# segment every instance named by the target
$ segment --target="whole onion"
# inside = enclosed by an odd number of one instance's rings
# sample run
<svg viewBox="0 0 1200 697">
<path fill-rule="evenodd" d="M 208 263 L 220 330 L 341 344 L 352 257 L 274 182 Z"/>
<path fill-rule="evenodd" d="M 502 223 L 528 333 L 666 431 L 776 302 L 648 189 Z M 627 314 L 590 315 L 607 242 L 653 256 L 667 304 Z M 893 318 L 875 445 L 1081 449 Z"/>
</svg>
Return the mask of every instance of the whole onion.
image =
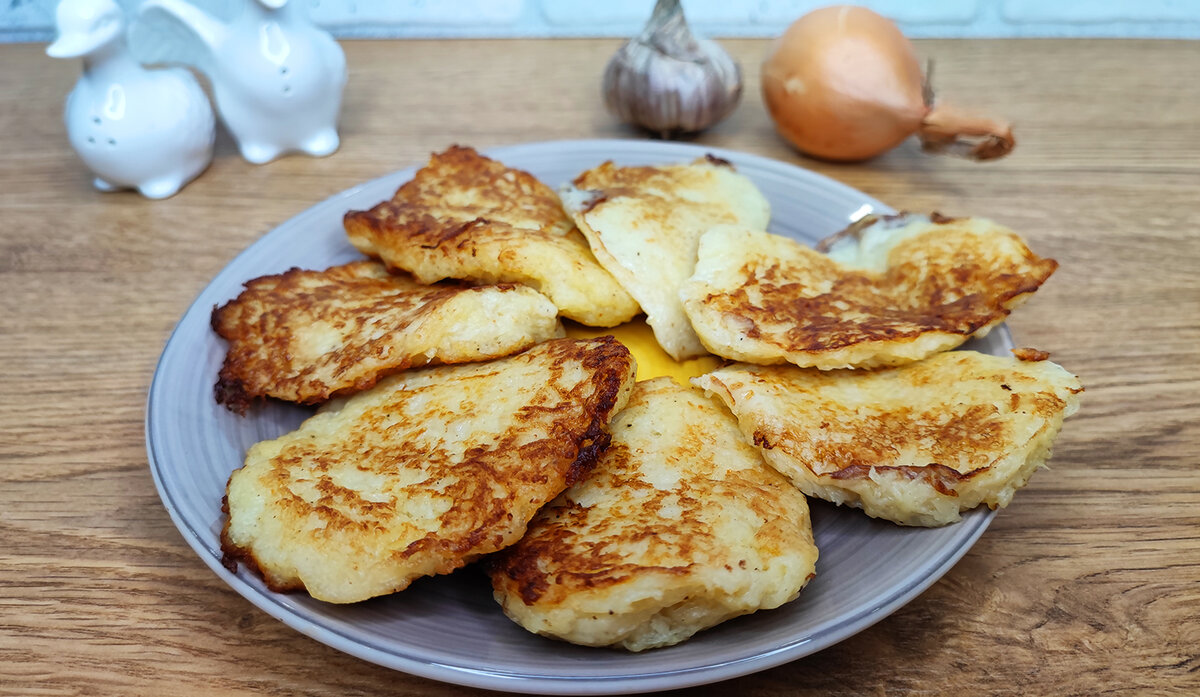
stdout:
<svg viewBox="0 0 1200 697">
<path fill-rule="evenodd" d="M 1009 153 L 1015 144 L 1009 124 L 976 117 L 933 103 L 932 94 L 911 43 L 890 20 L 862 7 L 838 6 L 816 10 L 795 21 L 772 46 L 761 70 L 764 101 L 779 133 L 801 151 L 815 157 L 838 161 L 860 161 L 890 150 L 915 133 L 927 151 L 946 151 L 980 160 L 997 158 Z"/>
</svg>

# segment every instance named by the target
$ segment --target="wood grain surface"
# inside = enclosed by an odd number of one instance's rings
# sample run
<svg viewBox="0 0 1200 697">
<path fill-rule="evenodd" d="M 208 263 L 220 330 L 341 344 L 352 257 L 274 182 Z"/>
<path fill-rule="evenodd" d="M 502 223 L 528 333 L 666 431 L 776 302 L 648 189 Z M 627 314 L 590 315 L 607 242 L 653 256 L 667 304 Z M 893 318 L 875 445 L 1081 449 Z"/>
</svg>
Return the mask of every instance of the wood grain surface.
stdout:
<svg viewBox="0 0 1200 697">
<path fill-rule="evenodd" d="M 470 691 L 394 672 L 328 649 L 268 617 L 224 585 L 186 546 L 158 499 L 148 468 L 143 429 L 145 398 L 157 358 L 174 324 L 211 277 L 261 234 L 314 203 L 357 183 L 415 163 L 454 142 L 481 147 L 563 138 L 643 136 L 612 121 L 599 102 L 598 76 L 617 42 L 611 40 L 346 42 L 350 72 L 339 153 L 324 159 L 292 157 L 262 167 L 246 164 L 223 134 L 211 169 L 176 197 L 155 203 L 130 193 L 98 194 L 66 143 L 60 109 L 79 67 L 44 57 L 40 45 L 0 45 L 0 519 L 0 695 L 460 695 Z M 699 695 L 1200 694 L 1200 86 L 1200 43 L 1157 41 L 921 41 L 918 51 L 935 60 L 938 95 L 950 102 L 1013 119 L 1019 144 L 1012 157 L 987 165 L 925 155 L 911 142 L 865 165 L 835 165 L 804 159 L 776 136 L 758 95 L 758 67 L 765 41 L 724 41 L 744 65 L 748 90 L 737 112 L 695 142 L 759 153 L 820 172 L 901 208 L 993 217 L 1024 233 L 1035 250 L 1062 263 L 1057 275 L 1009 322 L 1019 344 L 1045 349 L 1087 386 L 1080 413 L 1066 424 L 1049 469 L 1039 472 L 960 563 L 918 599 L 866 631 L 816 655 L 752 676 L 687 691 Z"/>
</svg>

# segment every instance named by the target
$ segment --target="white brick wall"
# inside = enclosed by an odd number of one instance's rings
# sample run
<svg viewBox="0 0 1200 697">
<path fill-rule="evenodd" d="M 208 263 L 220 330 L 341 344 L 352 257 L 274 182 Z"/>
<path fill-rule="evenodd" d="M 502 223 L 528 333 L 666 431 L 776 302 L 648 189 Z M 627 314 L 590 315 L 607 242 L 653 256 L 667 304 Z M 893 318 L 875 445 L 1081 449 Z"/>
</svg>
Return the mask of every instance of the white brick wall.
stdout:
<svg viewBox="0 0 1200 697">
<path fill-rule="evenodd" d="M 315 19 L 341 37 L 504 37 L 627 36 L 636 33 L 650 13 L 654 0 L 291 0 L 306 4 Z M 906 34 L 913 37 L 1133 37 L 1200 38 L 1200 0 L 864 0 L 858 2 L 897 20 Z M 831 3 L 817 0 L 682 0 L 690 22 L 705 36 L 776 36 L 795 18 L 814 8 Z M 0 0 L 0 41 L 46 41 L 52 38 L 55 0 Z M 202 6 L 231 0 L 192 0 Z M 121 0 L 128 7 L 136 7 L 140 0 Z"/>
</svg>

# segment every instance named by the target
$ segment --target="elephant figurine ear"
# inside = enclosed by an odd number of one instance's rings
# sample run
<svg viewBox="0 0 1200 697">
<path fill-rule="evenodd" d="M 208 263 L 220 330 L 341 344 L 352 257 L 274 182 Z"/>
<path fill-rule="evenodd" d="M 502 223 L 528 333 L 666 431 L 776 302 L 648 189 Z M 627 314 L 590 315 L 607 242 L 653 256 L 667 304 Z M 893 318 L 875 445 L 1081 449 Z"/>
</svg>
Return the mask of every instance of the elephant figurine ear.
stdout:
<svg viewBox="0 0 1200 697">
<path fill-rule="evenodd" d="M 206 22 L 225 27 L 239 14 L 246 0 L 173 0 L 169 2 L 147 0 L 139 3 L 130 28 L 128 41 L 132 54 L 139 62 L 149 65 L 180 65 L 194 68 L 212 79 L 214 64 L 214 46 L 210 45 L 211 33 L 191 23 L 175 9 L 181 8 L 191 14 L 204 16 Z"/>
</svg>

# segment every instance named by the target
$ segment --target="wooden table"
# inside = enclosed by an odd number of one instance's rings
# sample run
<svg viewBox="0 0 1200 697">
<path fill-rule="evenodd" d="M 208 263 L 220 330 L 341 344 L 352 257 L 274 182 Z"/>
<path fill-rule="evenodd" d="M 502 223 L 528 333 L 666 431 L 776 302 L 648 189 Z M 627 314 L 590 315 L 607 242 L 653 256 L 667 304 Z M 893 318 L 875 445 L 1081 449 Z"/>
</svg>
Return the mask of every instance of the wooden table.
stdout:
<svg viewBox="0 0 1200 697">
<path fill-rule="evenodd" d="M 563 138 L 640 137 L 607 116 L 597 94 L 600 71 L 617 41 L 345 42 L 350 68 L 340 151 L 328 159 L 289 158 L 261 167 L 242 162 L 223 135 L 212 168 L 173 199 L 153 203 L 130 193 L 98 194 L 66 143 L 60 109 L 79 68 L 43 57 L 40 45 L 0 46 L 0 392 L 0 695 L 458 695 L 470 691 L 397 673 L 325 648 L 264 614 L 224 585 L 187 547 L 159 501 L 147 465 L 143 430 L 144 402 L 157 358 L 175 322 L 211 277 L 257 237 L 308 206 L 357 183 L 414 163 L 454 142 L 481 147 Z M 1024 233 L 1035 250 L 1062 263 L 1057 275 L 1009 323 L 1019 343 L 1047 350 L 1087 384 L 1082 409 L 1061 434 L 1050 469 L 1039 472 L 957 566 L 919 598 L 872 628 L 817 655 L 693 694 L 815 695 L 912 694 L 1200 694 L 1200 152 L 1200 43 L 1136 41 L 930 41 L 918 49 L 936 60 L 939 94 L 954 102 L 1013 119 L 1020 145 L 1010 158 L 986 165 L 923 155 L 912 142 L 866 165 L 832 165 L 800 157 L 775 136 L 758 94 L 758 65 L 765 41 L 725 41 L 746 69 L 747 94 L 736 114 L 695 141 L 774 157 L 831 176 L 900 208 L 993 217 Z"/>
</svg>

